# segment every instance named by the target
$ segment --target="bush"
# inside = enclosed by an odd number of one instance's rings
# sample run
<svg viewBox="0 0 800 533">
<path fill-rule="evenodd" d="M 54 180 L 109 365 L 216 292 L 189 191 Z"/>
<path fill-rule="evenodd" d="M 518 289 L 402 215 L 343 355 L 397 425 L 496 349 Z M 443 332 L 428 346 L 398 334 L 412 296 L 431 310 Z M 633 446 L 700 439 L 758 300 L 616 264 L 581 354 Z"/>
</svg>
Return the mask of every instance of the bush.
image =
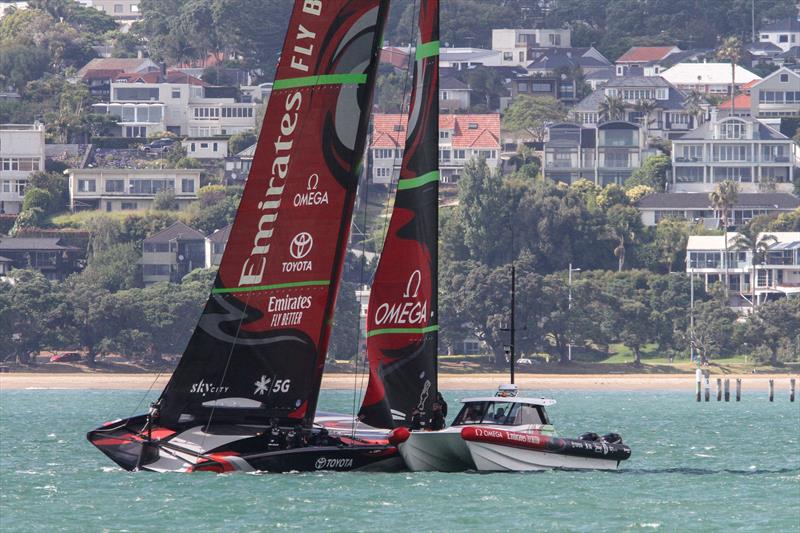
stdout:
<svg viewBox="0 0 800 533">
<path fill-rule="evenodd" d="M 154 210 L 169 211 L 179 209 L 174 190 L 161 190 L 155 194 L 152 206 Z"/>
<path fill-rule="evenodd" d="M 35 187 L 30 187 L 25 192 L 22 207 L 23 212 L 35 208 L 40 209 L 44 214 L 48 214 L 51 210 L 51 207 L 53 203 L 53 195 L 48 191 L 44 189 Z"/>
<path fill-rule="evenodd" d="M 145 140 L 138 138 L 108 137 L 92 137 L 92 143 L 96 148 L 115 149 L 127 149 L 134 148 L 140 145 L 144 144 Z"/>
</svg>

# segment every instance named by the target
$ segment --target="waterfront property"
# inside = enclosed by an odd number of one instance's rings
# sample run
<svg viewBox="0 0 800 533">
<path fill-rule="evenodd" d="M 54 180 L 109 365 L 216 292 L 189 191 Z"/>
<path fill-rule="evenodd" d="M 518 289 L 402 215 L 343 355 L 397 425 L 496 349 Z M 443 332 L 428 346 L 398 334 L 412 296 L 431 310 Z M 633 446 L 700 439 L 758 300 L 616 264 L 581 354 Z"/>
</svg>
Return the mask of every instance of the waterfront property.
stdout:
<svg viewBox="0 0 800 533">
<path fill-rule="evenodd" d="M 83 269 L 82 252 L 79 248 L 66 245 L 58 238 L 20 237 L 0 237 L 0 274 L 6 274 L 13 269 L 21 269 L 32 268 L 39 271 L 47 278 L 53 280 L 62 280 L 71 274 Z"/>
<path fill-rule="evenodd" d="M 641 214 L 643 225 L 654 226 L 667 217 L 681 219 L 697 224 L 701 224 L 708 229 L 718 229 L 721 223 L 720 213 L 713 208 L 708 193 L 656 193 L 641 198 L 637 203 L 637 207 Z M 770 193 L 740 193 L 728 216 L 730 226 L 738 227 L 746 224 L 753 218 L 760 215 L 769 215 L 790 212 L 800 208 L 800 199 L 789 193 L 768 192 Z"/>
<path fill-rule="evenodd" d="M 100 168 L 96 169 L 68 169 L 69 180 L 70 206 L 71 211 L 84 210 L 102 210 L 108 212 L 126 210 L 140 210 L 150 208 L 156 195 L 161 191 L 173 191 L 179 209 L 183 209 L 191 202 L 197 199 L 197 192 L 200 187 L 200 170 L 190 169 L 119 169 Z"/>
<path fill-rule="evenodd" d="M 142 245 L 142 267 L 143 281 L 147 285 L 163 281 L 180 282 L 183 277 L 194 269 L 206 267 L 206 238 L 204 234 L 179 221 L 167 228 L 145 239 Z"/>
<path fill-rule="evenodd" d="M 731 180 L 738 183 L 742 192 L 756 192 L 770 190 L 781 192 L 791 192 L 797 163 L 793 141 L 776 130 L 751 117 L 729 117 L 719 118 L 713 111 L 711 120 L 679 138 L 673 140 L 672 160 L 673 166 L 673 179 L 669 189 L 673 192 L 712 192 L 721 181 Z"/>
<path fill-rule="evenodd" d="M 758 305 L 767 301 L 785 297 L 800 297 L 800 232 L 772 232 L 759 234 L 759 240 L 764 240 L 765 235 L 771 235 L 774 239 L 766 239 L 770 243 L 763 257 L 757 257 L 754 263 L 752 251 L 735 248 L 737 233 L 731 232 L 728 236 L 728 253 L 726 259 L 724 236 L 690 236 L 687 245 L 687 273 L 698 278 L 707 290 L 713 283 L 724 283 L 727 272 L 730 306 L 744 312 L 750 310 L 754 304 Z M 750 286 L 754 278 L 756 287 Z M 755 302 L 751 299 L 755 293 Z"/>
<path fill-rule="evenodd" d="M 45 126 L 39 122 L 32 124 L 0 124 L 0 214 L 17 214 L 21 209 L 24 194 L 30 175 L 45 169 Z"/>
</svg>

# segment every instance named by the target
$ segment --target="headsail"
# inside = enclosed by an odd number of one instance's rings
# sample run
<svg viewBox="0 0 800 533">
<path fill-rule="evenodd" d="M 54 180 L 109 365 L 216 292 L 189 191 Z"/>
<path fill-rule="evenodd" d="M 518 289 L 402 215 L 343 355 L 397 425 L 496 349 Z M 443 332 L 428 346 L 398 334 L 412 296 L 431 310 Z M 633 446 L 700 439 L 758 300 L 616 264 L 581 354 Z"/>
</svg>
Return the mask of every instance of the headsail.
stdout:
<svg viewBox="0 0 800 533">
<path fill-rule="evenodd" d="M 252 167 L 213 290 L 187 349 L 160 400 L 161 423 L 207 422 L 212 415 L 215 422 L 260 421 L 273 417 L 312 423 L 322 375 L 332 317 L 352 213 L 378 62 L 378 54 L 389 0 L 296 0 Z"/>
<path fill-rule="evenodd" d="M 405 148 L 394 207 L 386 239 L 371 290 L 367 320 L 367 348 L 370 367 L 369 383 L 360 414 L 366 423 L 376 427 L 389 428 L 404 424 L 415 407 L 428 412 L 437 392 L 437 355 L 438 195 L 439 169 L 438 164 L 439 0 L 420 0 L 418 37 L 410 111 L 407 122 Z"/>
</svg>

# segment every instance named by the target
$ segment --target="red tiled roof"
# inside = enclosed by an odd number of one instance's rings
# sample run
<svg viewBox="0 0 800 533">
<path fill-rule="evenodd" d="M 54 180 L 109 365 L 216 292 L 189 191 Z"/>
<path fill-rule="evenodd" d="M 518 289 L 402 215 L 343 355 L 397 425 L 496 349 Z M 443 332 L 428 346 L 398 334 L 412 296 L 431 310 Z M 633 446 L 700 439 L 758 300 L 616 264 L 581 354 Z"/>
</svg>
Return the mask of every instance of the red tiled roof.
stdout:
<svg viewBox="0 0 800 533">
<path fill-rule="evenodd" d="M 84 77 L 88 71 L 97 71 L 101 70 L 108 71 L 133 72 L 142 68 L 143 63 L 148 63 L 152 66 L 152 62 L 148 59 L 130 58 L 94 58 L 80 69 L 77 74 L 81 77 Z"/>
<path fill-rule="evenodd" d="M 734 101 L 737 109 L 750 109 L 751 105 L 751 96 L 746 94 L 736 95 Z M 726 99 L 719 105 L 719 109 L 731 109 L 731 104 L 730 99 Z"/>
<path fill-rule="evenodd" d="M 157 71 L 145 73 L 123 73 L 116 76 L 113 80 L 119 82 L 140 83 L 164 83 L 185 84 L 199 86 L 206 86 L 207 84 L 200 79 L 180 71 L 174 70 L 169 70 L 165 79 L 161 74 L 161 72 Z"/>
<path fill-rule="evenodd" d="M 439 118 L 439 130 L 452 130 L 451 143 L 454 148 L 477 148 L 500 149 L 500 114 L 441 114 Z M 374 114 L 373 119 L 373 136 L 370 148 L 399 148 L 404 145 L 407 125 L 407 115 L 395 114 Z"/>
<path fill-rule="evenodd" d="M 744 91 L 748 91 L 756 84 L 762 80 L 760 79 L 754 79 L 740 87 L 740 90 Z"/>
<path fill-rule="evenodd" d="M 385 47 L 381 49 L 380 56 L 380 62 L 384 64 L 390 64 L 396 68 L 404 70 L 408 68 L 409 52 L 404 49 L 393 47 Z"/>
<path fill-rule="evenodd" d="M 617 59 L 617 63 L 624 62 L 642 62 L 655 61 L 663 59 L 676 47 L 672 46 L 664 46 L 662 47 L 631 47 L 627 52 Z"/>
</svg>

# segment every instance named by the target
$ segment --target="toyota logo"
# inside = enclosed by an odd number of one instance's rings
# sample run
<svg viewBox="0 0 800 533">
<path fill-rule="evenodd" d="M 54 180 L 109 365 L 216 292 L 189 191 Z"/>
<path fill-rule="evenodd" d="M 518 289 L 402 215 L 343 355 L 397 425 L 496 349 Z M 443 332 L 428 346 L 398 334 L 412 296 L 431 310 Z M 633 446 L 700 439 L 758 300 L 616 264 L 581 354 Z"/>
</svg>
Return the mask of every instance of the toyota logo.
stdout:
<svg viewBox="0 0 800 533">
<path fill-rule="evenodd" d="M 325 457 L 321 457 L 316 460 L 315 465 L 315 469 L 319 470 L 323 468 L 326 464 L 327 463 L 327 459 Z"/>
<path fill-rule="evenodd" d="M 302 259 L 308 255 L 312 249 L 313 245 L 313 239 L 311 235 L 305 231 L 296 235 L 292 240 L 290 246 L 290 253 L 293 258 L 298 260 Z"/>
</svg>

